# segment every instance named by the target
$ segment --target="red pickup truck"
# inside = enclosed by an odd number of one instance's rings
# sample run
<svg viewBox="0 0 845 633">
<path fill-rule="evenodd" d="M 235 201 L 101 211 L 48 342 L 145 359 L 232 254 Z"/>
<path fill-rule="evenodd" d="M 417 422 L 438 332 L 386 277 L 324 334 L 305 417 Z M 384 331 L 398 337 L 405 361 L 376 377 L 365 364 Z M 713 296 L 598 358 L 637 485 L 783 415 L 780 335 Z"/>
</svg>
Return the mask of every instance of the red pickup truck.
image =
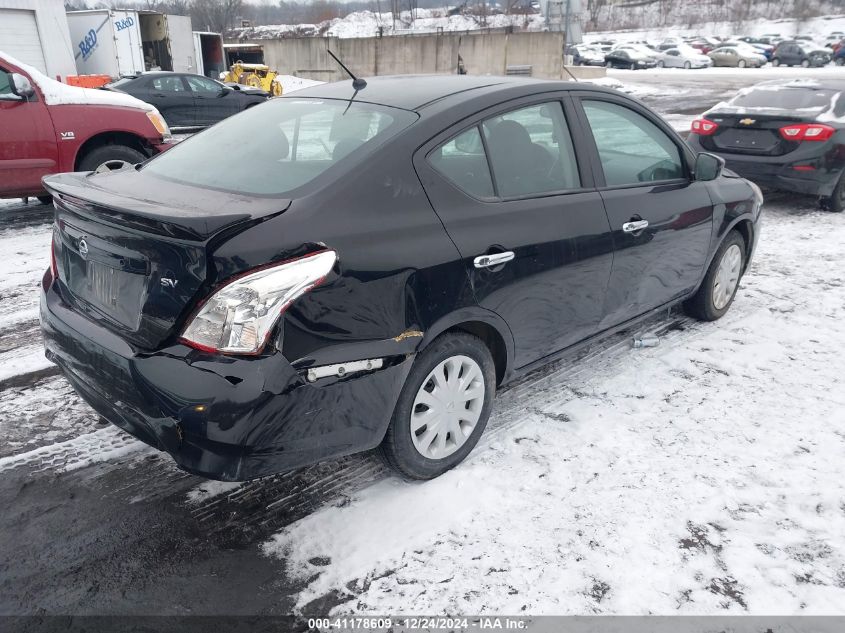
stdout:
<svg viewBox="0 0 845 633">
<path fill-rule="evenodd" d="M 164 120 L 155 108 L 129 95 L 66 85 L 47 77 L 38 71 L 0 52 L 0 198 L 33 196 L 46 203 L 50 198 L 42 187 L 41 178 L 46 175 L 62 172 L 104 170 L 122 167 L 142 161 L 170 147 L 170 132 Z"/>
</svg>

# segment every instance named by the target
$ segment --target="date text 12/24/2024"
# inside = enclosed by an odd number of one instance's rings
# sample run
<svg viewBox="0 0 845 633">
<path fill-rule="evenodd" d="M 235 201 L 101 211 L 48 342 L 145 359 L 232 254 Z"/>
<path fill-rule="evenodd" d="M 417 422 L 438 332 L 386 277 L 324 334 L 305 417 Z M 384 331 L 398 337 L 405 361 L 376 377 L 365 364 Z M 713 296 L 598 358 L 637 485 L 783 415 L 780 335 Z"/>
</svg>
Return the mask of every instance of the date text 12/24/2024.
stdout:
<svg viewBox="0 0 845 633">
<path fill-rule="evenodd" d="M 379 631 L 397 630 L 406 631 L 422 630 L 430 631 L 511 630 L 526 630 L 528 622 L 523 618 L 492 617 L 466 618 L 462 617 L 422 617 L 348 617 L 326 618 L 309 618 L 308 623 L 309 628 L 321 631 L 336 630 L 356 630 Z"/>
</svg>

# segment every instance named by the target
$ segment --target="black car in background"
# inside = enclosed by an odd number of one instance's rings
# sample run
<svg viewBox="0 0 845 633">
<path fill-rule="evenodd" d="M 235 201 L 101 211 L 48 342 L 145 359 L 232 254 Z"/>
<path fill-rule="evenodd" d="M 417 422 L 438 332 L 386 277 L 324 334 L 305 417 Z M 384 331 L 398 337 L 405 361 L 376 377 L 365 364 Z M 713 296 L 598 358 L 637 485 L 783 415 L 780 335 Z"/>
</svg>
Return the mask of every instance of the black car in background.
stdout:
<svg viewBox="0 0 845 633">
<path fill-rule="evenodd" d="M 653 68 L 657 66 L 656 52 L 648 50 L 644 46 L 624 45 L 615 49 L 605 55 L 605 65 L 611 68 L 635 70 Z"/>
<path fill-rule="evenodd" d="M 688 141 L 695 151 L 711 152 L 722 156 L 730 169 L 762 186 L 818 196 L 823 206 L 837 212 L 845 208 L 845 80 L 831 79 L 769 80 L 741 91 L 728 102 L 717 105 L 693 123 Z"/>
<path fill-rule="evenodd" d="M 244 480 L 379 446 L 390 464 L 407 477 L 431 479 L 466 458 L 484 430 L 497 386 L 681 301 L 696 318 L 715 321 L 727 312 L 757 242 L 762 197 L 757 186 L 722 169 L 719 157 L 694 153 L 662 118 L 629 96 L 588 84 L 486 76 L 374 77 L 365 87 L 348 81 L 325 84 L 277 98 L 194 136 L 138 167 L 109 173 L 66 174 L 45 179 L 56 206 L 51 268 L 43 276 L 40 312 L 46 350 L 84 399 L 106 419 L 168 453 L 186 470 L 217 479 Z"/>
<path fill-rule="evenodd" d="M 104 86 L 105 89 L 125 92 L 156 107 L 171 128 L 188 127 L 206 127 L 255 105 L 265 102 L 270 97 L 267 92 L 253 88 L 243 87 L 236 89 L 204 76 L 193 74 L 160 71 L 146 73 L 136 76 L 124 77 Z"/>
<path fill-rule="evenodd" d="M 831 62 L 832 56 L 831 51 L 820 48 L 811 42 L 799 40 L 788 40 L 780 42 L 772 53 L 771 61 L 774 66 L 784 65 L 789 66 L 795 66 L 812 67 L 823 66 Z"/>
</svg>

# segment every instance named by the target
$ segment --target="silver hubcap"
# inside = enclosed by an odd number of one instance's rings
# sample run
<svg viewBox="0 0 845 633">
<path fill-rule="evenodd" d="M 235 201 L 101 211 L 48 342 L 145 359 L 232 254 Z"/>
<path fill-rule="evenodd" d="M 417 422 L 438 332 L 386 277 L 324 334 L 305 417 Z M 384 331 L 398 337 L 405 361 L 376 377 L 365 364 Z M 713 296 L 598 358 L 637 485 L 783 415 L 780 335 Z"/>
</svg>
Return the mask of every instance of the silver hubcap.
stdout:
<svg viewBox="0 0 845 633">
<path fill-rule="evenodd" d="M 95 173 L 101 173 L 120 170 L 125 168 L 131 166 L 131 164 L 125 161 L 119 160 L 111 160 L 103 163 L 99 165 L 95 171 Z"/>
<path fill-rule="evenodd" d="M 742 257 L 741 249 L 738 245 L 732 244 L 724 253 L 714 279 L 713 290 L 713 301 L 714 307 L 718 310 L 723 309 L 729 302 L 733 295 L 738 283 Z"/>
<path fill-rule="evenodd" d="M 416 450 L 423 456 L 430 459 L 443 459 L 458 450 L 470 436 L 478 423 L 484 403 L 485 385 L 481 367 L 474 359 L 460 355 L 448 358 L 437 365 L 427 376 L 415 398 L 410 421 L 411 436 Z"/>
</svg>

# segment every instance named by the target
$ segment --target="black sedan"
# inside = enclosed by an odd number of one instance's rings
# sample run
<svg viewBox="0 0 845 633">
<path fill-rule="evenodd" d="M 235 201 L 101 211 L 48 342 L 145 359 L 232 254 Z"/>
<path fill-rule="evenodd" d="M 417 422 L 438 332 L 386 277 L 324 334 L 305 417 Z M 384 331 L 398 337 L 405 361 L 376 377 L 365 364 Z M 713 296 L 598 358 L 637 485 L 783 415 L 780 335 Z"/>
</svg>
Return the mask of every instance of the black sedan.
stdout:
<svg viewBox="0 0 845 633">
<path fill-rule="evenodd" d="M 714 153 L 724 157 L 729 168 L 765 187 L 817 196 L 824 207 L 840 213 L 845 207 L 845 79 L 799 79 L 767 81 L 741 91 L 729 101 L 714 107 L 693 123 L 688 141 L 694 150 Z"/>
<path fill-rule="evenodd" d="M 205 127 L 216 123 L 230 116 L 267 100 L 269 96 L 268 92 L 243 86 L 234 88 L 200 75 L 162 71 L 146 73 L 137 76 L 121 78 L 105 86 L 106 89 L 124 92 L 155 106 L 163 116 L 171 128 L 180 128 Z"/>
<path fill-rule="evenodd" d="M 432 478 L 463 461 L 483 433 L 499 385 L 679 302 L 698 319 L 716 320 L 727 312 L 757 243 L 762 196 L 756 186 L 722 169 L 721 158 L 696 153 L 657 115 L 627 95 L 587 84 L 482 76 L 378 77 L 368 82 L 324 84 L 273 100 L 200 133 L 137 168 L 107 173 L 57 175 L 44 180 L 56 204 L 51 268 L 43 275 L 40 311 L 46 350 L 85 400 L 106 419 L 168 453 L 186 470 L 216 479 L 244 480 L 379 446 L 387 461 L 408 478 Z"/>
<path fill-rule="evenodd" d="M 605 64 L 611 68 L 635 70 L 653 68 L 657 66 L 656 52 L 652 52 L 640 47 L 629 46 L 625 46 L 613 50 L 605 55 Z"/>
</svg>

